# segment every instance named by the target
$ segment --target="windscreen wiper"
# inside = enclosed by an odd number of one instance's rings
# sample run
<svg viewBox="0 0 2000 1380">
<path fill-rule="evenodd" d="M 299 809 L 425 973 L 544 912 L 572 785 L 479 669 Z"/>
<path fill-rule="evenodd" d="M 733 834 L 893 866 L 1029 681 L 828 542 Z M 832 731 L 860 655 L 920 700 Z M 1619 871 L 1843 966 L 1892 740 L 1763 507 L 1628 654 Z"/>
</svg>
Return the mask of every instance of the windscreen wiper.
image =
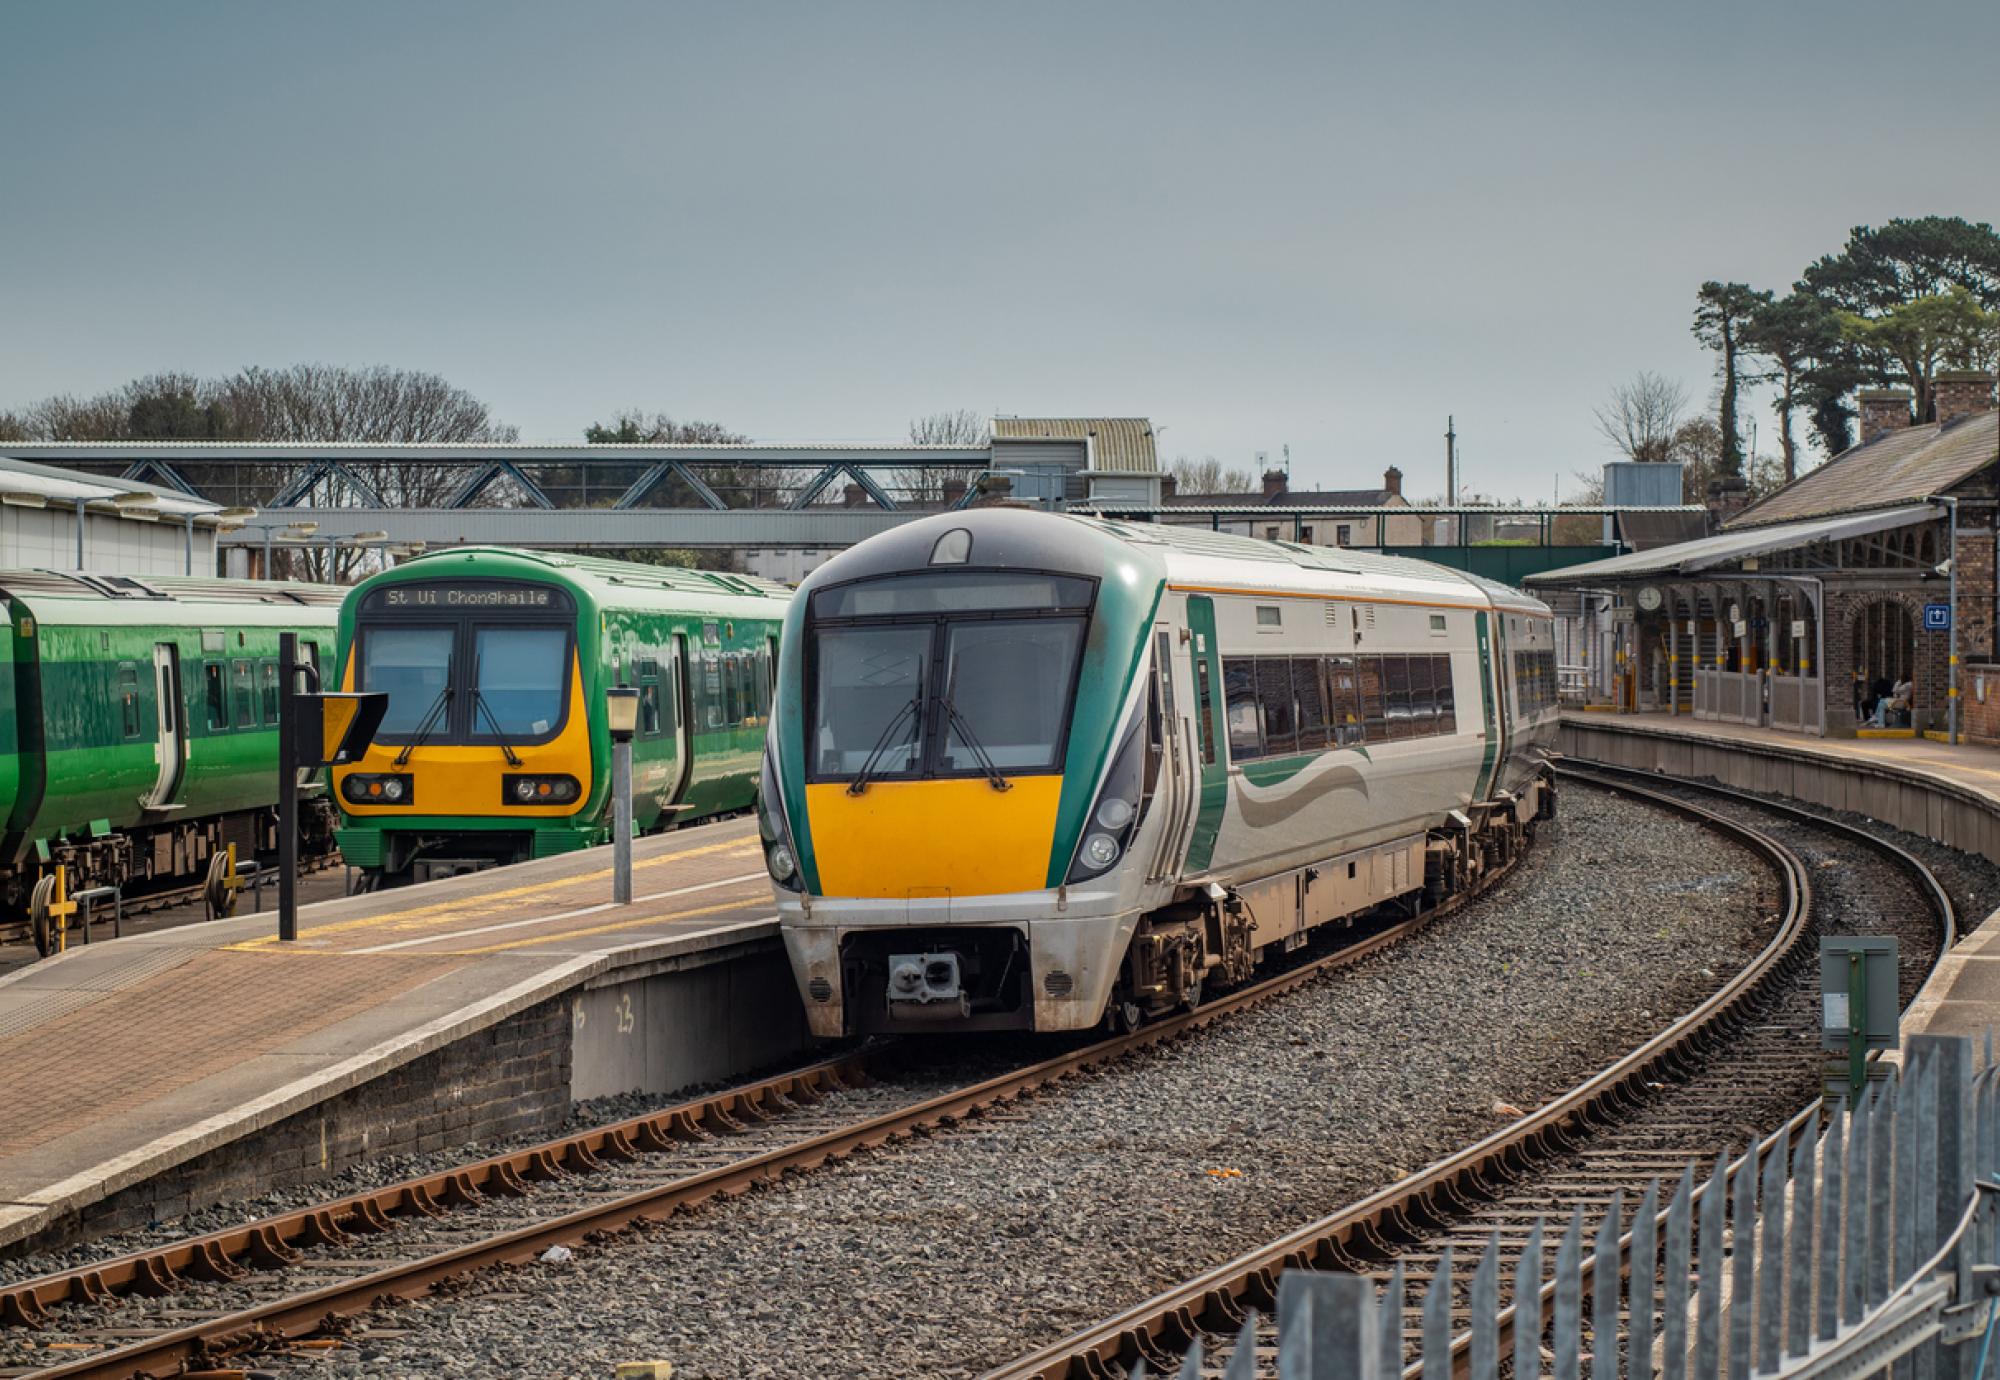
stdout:
<svg viewBox="0 0 2000 1380">
<path fill-rule="evenodd" d="M 920 686 L 917 693 L 899 709 L 886 726 L 847 789 L 848 794 L 858 796 L 866 792 L 870 778 L 890 744 L 891 737 L 906 720 L 911 720 L 914 726 L 920 725 L 924 693 Z M 921 740 L 921 728 L 911 736 L 917 741 Z"/>
<path fill-rule="evenodd" d="M 968 719 L 956 708 L 954 703 L 957 667 L 954 662 L 942 703 L 946 718 L 947 733 L 955 727 L 964 743 L 971 751 L 993 789 L 1000 791 L 1011 789 L 1011 783 L 1007 781 L 996 763 L 975 734 Z"/>
<path fill-rule="evenodd" d="M 444 685 L 420 722 L 410 741 L 403 746 L 394 759 L 393 765 L 400 767 L 406 764 L 414 750 L 425 741 L 441 719 L 443 711 L 448 704 L 453 693 L 451 669 L 448 665 Z"/>
<path fill-rule="evenodd" d="M 484 697 L 483 691 L 475 686 L 472 692 L 475 712 L 483 714 L 487 722 L 491 727 L 509 765 L 519 768 L 522 764 L 522 760 L 506 740 L 503 729 Z"/>
</svg>

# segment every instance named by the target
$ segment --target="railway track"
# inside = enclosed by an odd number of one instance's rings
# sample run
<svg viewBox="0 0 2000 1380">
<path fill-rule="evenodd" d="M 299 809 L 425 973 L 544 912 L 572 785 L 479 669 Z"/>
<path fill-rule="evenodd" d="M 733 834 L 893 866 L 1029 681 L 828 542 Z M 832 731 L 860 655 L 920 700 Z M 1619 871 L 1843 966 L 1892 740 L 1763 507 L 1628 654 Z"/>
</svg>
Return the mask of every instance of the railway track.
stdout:
<svg viewBox="0 0 2000 1380">
<path fill-rule="evenodd" d="M 1706 1002 L 1626 1058 L 1500 1132 L 1382 1191 L 1120 1314 L 989 1373 L 987 1380 L 1052 1380 L 1129 1374 L 1140 1361 L 1153 1373 L 1173 1373 L 1200 1347 L 1215 1373 L 1230 1359 L 1229 1376 L 1269 1373 L 1277 1355 L 1273 1311 L 1281 1273 L 1296 1268 L 1343 1270 L 1403 1282 L 1410 1303 L 1443 1268 L 1445 1252 L 1472 1259 L 1497 1238 L 1507 1278 L 1524 1251 L 1539 1246 L 1543 1221 L 1559 1222 L 1579 1206 L 1598 1217 L 1615 1196 L 1637 1203 L 1656 1179 L 1671 1183 L 1688 1166 L 1745 1150 L 1762 1158 L 1818 1126 L 1819 1052 L 1814 937 L 1821 932 L 1901 932 L 1906 1004 L 1956 931 L 1952 900 L 1927 867 L 1903 849 L 1866 831 L 1791 806 L 1675 780 L 1666 791 L 1638 787 L 1623 773 L 1598 775 L 1565 767 L 1564 775 L 1636 794 L 1689 813 L 1765 853 L 1786 879 L 1785 912 L 1777 934 L 1753 962 Z M 1840 903 L 1815 888 L 1815 873 L 1834 880 Z M 1511 1309 L 1503 1318 L 1502 1346 L 1510 1344 Z M 1782 1129 L 1759 1143 L 1753 1137 L 1775 1123 Z M 1455 1320 L 1467 1303 L 1461 1276 Z M 1241 1330 L 1253 1313 L 1260 1319 L 1252 1333 Z"/>
<path fill-rule="evenodd" d="M 123 915 L 125 919 L 203 902 L 208 884 L 205 880 L 129 895 L 123 899 Z M 0 921 L 0 945 L 36 943 L 35 924 L 27 919 Z M 333 851 L 302 859 L 300 865 L 300 875 L 310 875 L 341 864 L 340 853 Z M 110 919 L 109 909 L 101 906 L 93 915 L 93 927 Z M 80 944 L 86 942 L 80 932 L 70 938 L 69 943 Z"/>
<path fill-rule="evenodd" d="M 1063 1080 L 1212 1025 L 1386 949 L 1485 893 L 1508 873 L 1502 870 L 1484 888 L 1413 917 L 1393 920 L 1281 973 L 1139 1029 L 924 1097 L 881 1078 L 898 1045 L 869 1046 L 817 1064 L 667 1109 L 340 1199 L 0 1288 L 0 1328 L 38 1336 L 42 1353 L 31 1366 L 0 1348 L 0 1376 L 63 1380 L 175 1374 L 330 1331 L 383 1298 L 423 1296 L 448 1280 L 498 1264 L 517 1263 L 645 1219 L 657 1219 L 1006 1106 Z"/>
</svg>

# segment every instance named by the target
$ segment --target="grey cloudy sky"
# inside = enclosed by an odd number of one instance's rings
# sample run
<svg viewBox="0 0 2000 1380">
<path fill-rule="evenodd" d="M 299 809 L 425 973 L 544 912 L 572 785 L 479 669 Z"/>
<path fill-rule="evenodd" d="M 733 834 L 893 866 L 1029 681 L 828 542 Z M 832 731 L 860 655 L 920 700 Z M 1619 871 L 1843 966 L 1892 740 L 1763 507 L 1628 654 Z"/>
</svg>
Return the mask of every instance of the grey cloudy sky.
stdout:
<svg viewBox="0 0 2000 1380">
<path fill-rule="evenodd" d="M 2000 182 L 1974 170 L 2000 147 L 2000 4 L 1839 4 L 1696 0 L 1675 4 L 713 3 L 12 3 L 0 4 L 0 407 L 169 367 L 204 372 L 308 360 L 431 368 L 479 394 L 529 439 L 566 438 L 623 406 L 718 420 L 763 439 L 898 438 L 911 415 L 947 407 L 1029 414 L 1150 414 L 1166 451 L 1240 462 L 1290 443 L 1299 485 L 1359 485 L 1395 462 L 1417 495 L 1441 490 L 1444 414 L 1457 413 L 1470 485 L 1533 498 L 1606 457 L 1589 412 L 1615 382 L 1651 367 L 1708 392 L 1707 361 L 1686 333 L 1693 288 L 1711 275 L 1779 287 L 1858 223 L 1931 213 L 2000 220 Z"/>
</svg>

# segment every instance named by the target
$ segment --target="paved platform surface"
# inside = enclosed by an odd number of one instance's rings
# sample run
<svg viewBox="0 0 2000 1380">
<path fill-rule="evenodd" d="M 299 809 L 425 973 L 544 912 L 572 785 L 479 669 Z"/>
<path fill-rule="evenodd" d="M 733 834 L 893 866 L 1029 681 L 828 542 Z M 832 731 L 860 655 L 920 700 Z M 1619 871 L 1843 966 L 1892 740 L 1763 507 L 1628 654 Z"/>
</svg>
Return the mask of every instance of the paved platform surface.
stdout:
<svg viewBox="0 0 2000 1380">
<path fill-rule="evenodd" d="M 776 937 L 777 929 L 754 819 L 740 818 L 637 841 L 632 906 L 611 904 L 610 849 L 598 849 L 371 895 L 326 901 L 302 908 L 299 940 L 281 945 L 269 912 L 98 942 L 0 977 L 0 1245 L 30 1234 L 63 1209 L 78 1206 L 284 1117 L 618 966 L 685 957 Z"/>
<path fill-rule="evenodd" d="M 1589 714 L 1564 714 L 1564 722 L 1587 728 L 1670 734 L 1725 744 L 1744 744 L 1818 760 L 1857 762 L 1910 778 L 1934 780 L 1982 797 L 2000 817 L 2000 750 L 1964 745 L 1954 746 L 1921 739 L 1826 739 L 1741 725 L 1706 722 L 1662 714 Z M 1904 1017 L 1904 1034 L 1966 1035 L 1982 1042 L 1989 1027 L 2000 1032 L 2000 909 L 1988 915 L 1959 915 L 1961 941 L 1943 958 L 1929 983 Z"/>
</svg>

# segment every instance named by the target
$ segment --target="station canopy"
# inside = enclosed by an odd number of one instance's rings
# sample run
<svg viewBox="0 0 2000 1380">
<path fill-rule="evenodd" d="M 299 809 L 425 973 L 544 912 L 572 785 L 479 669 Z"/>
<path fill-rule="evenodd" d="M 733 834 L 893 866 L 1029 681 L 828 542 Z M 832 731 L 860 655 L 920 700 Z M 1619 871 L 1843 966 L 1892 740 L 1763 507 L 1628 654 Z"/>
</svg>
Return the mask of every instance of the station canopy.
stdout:
<svg viewBox="0 0 2000 1380">
<path fill-rule="evenodd" d="M 1935 519 L 1944 514 L 1941 505 L 1926 503 L 1744 529 L 1527 576 L 1527 583 L 1540 587 L 1589 587 L 1611 581 L 1692 574 L 1735 565 L 1743 560 L 1816 543 L 1873 534 Z"/>
</svg>

